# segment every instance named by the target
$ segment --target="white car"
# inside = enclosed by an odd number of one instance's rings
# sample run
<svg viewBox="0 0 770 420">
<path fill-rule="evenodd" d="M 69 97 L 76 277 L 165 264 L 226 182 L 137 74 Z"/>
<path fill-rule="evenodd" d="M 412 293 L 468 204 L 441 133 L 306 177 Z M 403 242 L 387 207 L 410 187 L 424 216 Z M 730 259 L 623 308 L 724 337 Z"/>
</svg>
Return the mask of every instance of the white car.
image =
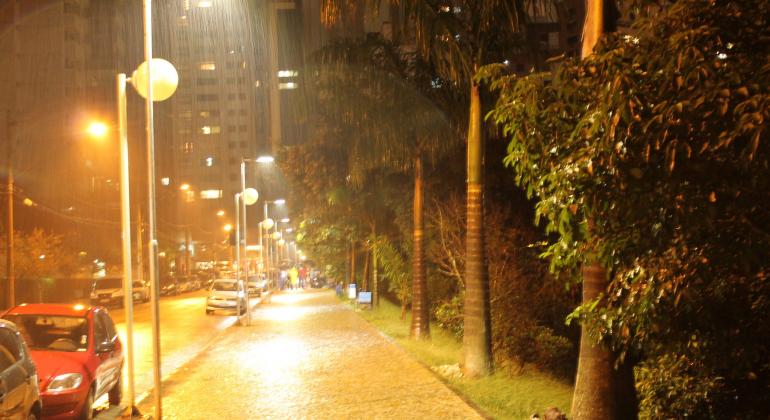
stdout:
<svg viewBox="0 0 770 420">
<path fill-rule="evenodd" d="M 263 292 L 267 291 L 267 280 L 258 276 L 249 276 L 247 282 L 247 289 L 250 296 L 260 296 Z"/>
<path fill-rule="evenodd" d="M 95 280 L 92 287 L 90 298 L 92 304 L 104 306 L 123 306 L 123 285 L 121 277 L 106 277 Z M 149 285 L 143 281 L 132 281 L 133 298 L 134 302 L 144 302 L 149 301 L 150 295 Z"/>
<path fill-rule="evenodd" d="M 237 311 L 239 305 L 241 313 L 246 312 L 246 300 L 243 282 L 232 279 L 217 279 L 212 284 L 209 290 L 206 302 L 206 315 L 211 314 L 216 310 L 220 310 Z"/>
</svg>

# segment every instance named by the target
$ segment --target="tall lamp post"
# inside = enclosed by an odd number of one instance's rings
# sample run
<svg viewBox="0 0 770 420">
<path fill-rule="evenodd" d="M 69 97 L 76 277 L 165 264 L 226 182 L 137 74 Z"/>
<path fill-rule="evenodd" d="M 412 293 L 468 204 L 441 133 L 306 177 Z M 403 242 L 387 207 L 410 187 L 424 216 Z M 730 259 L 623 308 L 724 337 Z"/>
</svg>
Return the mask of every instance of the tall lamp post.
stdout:
<svg viewBox="0 0 770 420">
<path fill-rule="evenodd" d="M 126 336 L 128 379 L 128 401 L 133 412 L 134 403 L 133 322 L 133 301 L 131 269 L 130 218 L 127 123 L 126 90 L 126 82 L 130 81 L 139 95 L 146 98 L 146 128 L 149 204 L 149 278 L 151 286 L 152 318 L 154 395 L 155 409 L 155 418 L 162 419 L 161 400 L 161 390 L 159 320 L 159 287 L 157 271 L 157 252 L 155 194 L 154 142 L 154 128 L 152 102 L 168 99 L 175 92 L 178 82 L 178 75 L 172 64 L 162 59 L 152 59 L 151 48 L 150 9 L 150 0 L 145 0 L 145 56 L 147 60 L 138 66 L 129 80 L 123 73 L 117 75 L 118 119 L 121 157 L 121 201 L 124 279 L 123 283 L 126 326 Z"/>
<path fill-rule="evenodd" d="M 270 243 L 270 229 L 274 227 L 277 224 L 273 220 L 269 218 L 268 209 L 268 204 L 283 205 L 286 201 L 283 199 L 271 200 L 273 201 L 265 200 L 264 203 L 264 216 L 263 227 L 266 232 L 266 242 L 268 251 L 266 255 L 266 262 L 268 283 L 272 283 L 272 279 L 270 271 L 274 268 L 272 262 L 272 255 Z"/>
<path fill-rule="evenodd" d="M 258 199 L 258 192 L 253 188 L 242 188 L 242 192 L 236 193 L 235 196 L 236 222 L 236 258 L 238 266 L 236 272 L 236 279 L 238 283 L 241 278 L 241 272 L 243 268 L 242 256 L 246 253 L 241 253 L 242 242 L 245 243 L 246 234 L 245 233 L 246 206 L 254 204 Z M 248 289 L 248 270 L 244 271 L 245 281 L 245 299 L 247 319 L 246 325 L 250 325 L 250 303 Z M 238 316 L 240 319 L 240 300 L 237 300 L 237 308 Z M 243 240 L 241 238 L 241 229 L 242 225 L 244 229 Z M 243 213 L 243 223 L 240 221 Z M 243 211 L 241 213 L 241 207 Z"/>
</svg>

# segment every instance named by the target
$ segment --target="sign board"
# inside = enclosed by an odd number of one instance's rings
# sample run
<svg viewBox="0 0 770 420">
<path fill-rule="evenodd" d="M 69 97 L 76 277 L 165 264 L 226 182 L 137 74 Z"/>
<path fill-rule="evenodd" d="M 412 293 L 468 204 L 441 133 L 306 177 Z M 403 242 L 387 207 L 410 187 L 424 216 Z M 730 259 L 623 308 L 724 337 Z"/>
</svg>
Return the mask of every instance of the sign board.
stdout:
<svg viewBox="0 0 770 420">
<path fill-rule="evenodd" d="M 348 298 L 351 299 L 355 299 L 357 294 L 356 291 L 356 284 L 352 283 L 348 285 Z"/>
<path fill-rule="evenodd" d="M 361 304 L 372 304 L 372 292 L 363 292 L 363 291 L 358 294 L 358 303 Z"/>
</svg>

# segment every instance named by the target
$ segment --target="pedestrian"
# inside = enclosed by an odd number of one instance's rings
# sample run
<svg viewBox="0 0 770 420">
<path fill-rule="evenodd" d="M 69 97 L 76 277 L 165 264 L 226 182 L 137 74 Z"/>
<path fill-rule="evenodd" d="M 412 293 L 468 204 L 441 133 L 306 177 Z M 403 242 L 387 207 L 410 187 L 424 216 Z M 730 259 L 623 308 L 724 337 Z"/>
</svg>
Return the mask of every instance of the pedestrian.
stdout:
<svg viewBox="0 0 770 420">
<path fill-rule="evenodd" d="M 289 287 L 293 289 L 297 287 L 299 273 L 296 267 L 292 267 L 289 272 Z"/>
</svg>

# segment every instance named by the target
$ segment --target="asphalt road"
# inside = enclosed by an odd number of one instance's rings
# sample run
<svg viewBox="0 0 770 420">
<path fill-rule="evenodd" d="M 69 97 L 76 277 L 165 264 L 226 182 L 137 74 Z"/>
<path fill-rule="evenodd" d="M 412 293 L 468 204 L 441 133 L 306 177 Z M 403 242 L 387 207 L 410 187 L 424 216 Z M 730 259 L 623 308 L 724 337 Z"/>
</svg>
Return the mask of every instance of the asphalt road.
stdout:
<svg viewBox="0 0 770 420">
<path fill-rule="evenodd" d="M 161 375 L 165 379 L 207 347 L 219 332 L 236 322 L 236 317 L 225 312 L 206 316 L 204 307 L 207 290 L 183 293 L 178 296 L 162 297 L 160 304 Z M 153 373 L 151 310 L 150 303 L 141 303 L 134 306 L 133 326 L 134 338 L 135 393 L 137 405 L 143 398 L 152 399 Z M 109 312 L 115 322 L 122 341 L 125 346 L 125 314 L 123 308 L 110 308 Z M 126 403 L 127 377 L 127 369 L 124 369 L 123 375 L 124 387 L 124 404 Z M 259 300 L 252 297 L 252 305 Z"/>
</svg>

